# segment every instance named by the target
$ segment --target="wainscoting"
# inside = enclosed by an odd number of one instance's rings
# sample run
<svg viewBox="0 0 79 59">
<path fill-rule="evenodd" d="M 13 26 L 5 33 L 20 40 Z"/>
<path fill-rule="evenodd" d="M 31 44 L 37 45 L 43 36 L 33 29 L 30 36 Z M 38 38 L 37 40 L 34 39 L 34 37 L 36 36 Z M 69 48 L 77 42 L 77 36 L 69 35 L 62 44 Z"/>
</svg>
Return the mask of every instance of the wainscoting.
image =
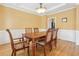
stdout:
<svg viewBox="0 0 79 59">
<path fill-rule="evenodd" d="M 76 42 L 76 45 L 79 45 L 79 31 L 71 30 L 67 30 L 59 29 L 58 33 L 58 37 L 59 39 L 73 42 Z M 5 30 L 1 30 L 0 33 L 0 45 L 3 44 L 4 44 L 9 42 L 9 38 L 8 34 Z M 11 29 L 12 34 L 14 37 L 15 38 L 23 36 L 22 35 L 23 32 L 24 34 L 25 30 L 23 29 Z M 40 31 L 46 31 L 48 29 L 40 29 Z"/>
<path fill-rule="evenodd" d="M 79 45 L 79 31 L 77 29 L 76 34 L 76 45 Z"/>
<path fill-rule="evenodd" d="M 58 33 L 58 38 L 60 38 L 60 39 L 69 41 L 76 42 L 76 34 L 75 30 L 64 30 L 60 29 Z"/>
</svg>

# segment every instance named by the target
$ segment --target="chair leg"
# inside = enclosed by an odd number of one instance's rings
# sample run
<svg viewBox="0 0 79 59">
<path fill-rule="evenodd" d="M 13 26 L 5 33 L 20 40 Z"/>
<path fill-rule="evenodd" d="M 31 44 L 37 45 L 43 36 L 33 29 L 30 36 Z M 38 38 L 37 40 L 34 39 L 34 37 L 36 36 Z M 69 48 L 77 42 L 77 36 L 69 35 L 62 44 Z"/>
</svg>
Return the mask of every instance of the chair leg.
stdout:
<svg viewBox="0 0 79 59">
<path fill-rule="evenodd" d="M 29 50 L 29 46 L 27 49 L 28 55 L 29 57 L 30 55 Z"/>
<path fill-rule="evenodd" d="M 14 54 L 14 52 L 12 50 L 11 56 L 15 55 Z"/>
<path fill-rule="evenodd" d="M 57 46 L 57 39 L 55 39 L 54 43 L 55 45 L 55 49 Z"/>
<path fill-rule="evenodd" d="M 46 47 L 44 45 L 44 56 L 46 56 Z"/>
<path fill-rule="evenodd" d="M 51 52 L 52 49 L 52 41 L 49 45 L 50 49 Z"/>
<path fill-rule="evenodd" d="M 37 43 L 36 45 L 36 50 L 37 48 Z"/>
<path fill-rule="evenodd" d="M 14 51 L 14 56 L 16 56 L 16 51 Z"/>
</svg>

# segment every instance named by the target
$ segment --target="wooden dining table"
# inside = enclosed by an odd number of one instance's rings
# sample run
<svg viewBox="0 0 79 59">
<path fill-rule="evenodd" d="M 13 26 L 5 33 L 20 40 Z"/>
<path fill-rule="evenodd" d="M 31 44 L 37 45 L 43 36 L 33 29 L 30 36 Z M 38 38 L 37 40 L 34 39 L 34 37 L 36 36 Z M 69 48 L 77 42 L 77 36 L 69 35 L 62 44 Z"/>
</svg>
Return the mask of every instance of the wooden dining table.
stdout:
<svg viewBox="0 0 79 59">
<path fill-rule="evenodd" d="M 34 33 L 27 33 L 26 32 L 25 37 L 31 39 L 32 41 L 32 55 L 35 56 L 35 55 L 36 51 L 35 53 L 36 49 L 36 40 L 37 40 L 42 37 L 46 36 L 46 32 L 34 32 L 36 33 L 32 32 Z"/>
</svg>

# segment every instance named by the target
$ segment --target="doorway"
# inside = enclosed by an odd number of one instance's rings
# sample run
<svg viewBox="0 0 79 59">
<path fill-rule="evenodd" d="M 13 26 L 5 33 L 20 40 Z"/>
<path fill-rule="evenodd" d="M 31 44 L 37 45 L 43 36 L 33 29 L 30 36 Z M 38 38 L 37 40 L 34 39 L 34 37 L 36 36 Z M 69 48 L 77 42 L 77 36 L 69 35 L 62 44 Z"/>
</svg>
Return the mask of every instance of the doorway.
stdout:
<svg viewBox="0 0 79 59">
<path fill-rule="evenodd" d="M 55 17 L 49 17 L 48 20 L 48 28 L 56 28 L 56 21 Z"/>
</svg>

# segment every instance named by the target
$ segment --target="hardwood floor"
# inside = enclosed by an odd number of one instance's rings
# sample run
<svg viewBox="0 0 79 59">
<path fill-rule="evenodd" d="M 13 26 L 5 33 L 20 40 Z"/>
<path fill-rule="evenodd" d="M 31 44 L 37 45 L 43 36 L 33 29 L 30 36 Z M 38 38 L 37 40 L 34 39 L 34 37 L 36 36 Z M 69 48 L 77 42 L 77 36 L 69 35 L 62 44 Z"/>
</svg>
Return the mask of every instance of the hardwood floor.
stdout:
<svg viewBox="0 0 79 59">
<path fill-rule="evenodd" d="M 79 54 L 79 46 L 75 46 L 75 43 L 69 41 L 59 40 L 58 41 L 57 48 L 53 47 L 52 51 L 49 51 L 48 47 L 47 50 L 47 55 L 50 56 L 78 56 Z M 1 45 L 0 48 L 0 56 L 10 56 L 11 55 L 11 51 L 10 44 L 5 44 L 7 45 Z M 37 47 L 36 54 L 38 56 L 43 56 L 44 54 L 43 53 L 43 49 L 41 48 L 39 47 L 41 46 Z M 27 56 L 27 50 L 22 50 L 17 52 L 17 56 Z M 32 55 L 32 49 L 30 47 L 30 55 Z"/>
</svg>

